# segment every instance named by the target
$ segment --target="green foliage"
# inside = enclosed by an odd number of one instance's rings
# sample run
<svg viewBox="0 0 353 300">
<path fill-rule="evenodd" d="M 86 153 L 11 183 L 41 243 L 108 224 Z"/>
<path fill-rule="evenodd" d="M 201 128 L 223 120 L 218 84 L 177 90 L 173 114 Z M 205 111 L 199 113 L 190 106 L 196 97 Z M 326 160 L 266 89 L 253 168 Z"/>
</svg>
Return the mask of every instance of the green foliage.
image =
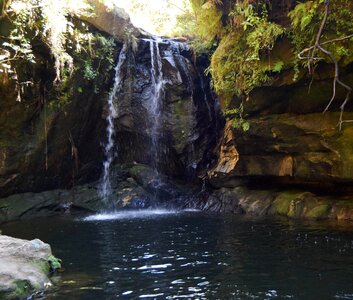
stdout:
<svg viewBox="0 0 353 300">
<path fill-rule="evenodd" d="M 66 105 L 75 94 L 82 94 L 87 90 L 92 91 L 96 94 L 100 92 L 99 87 L 109 80 L 110 76 L 110 72 L 114 66 L 114 55 L 115 43 L 113 39 L 106 37 L 99 33 L 91 33 L 86 26 L 80 26 L 76 25 L 74 30 L 67 36 L 67 43 L 66 47 L 69 54 L 73 59 L 74 64 L 72 69 L 66 67 L 62 72 L 62 79 L 59 85 L 56 86 L 56 94 L 50 96 L 58 101 L 52 101 L 52 108 L 57 109 Z"/>
<path fill-rule="evenodd" d="M 43 42 L 48 45 L 55 60 L 55 64 L 57 79 L 59 82 L 61 78 L 61 73 L 66 67 L 71 68 L 73 63 L 72 58 L 65 49 L 66 39 L 66 33 L 72 30 L 72 23 L 69 22 L 68 15 L 74 15 L 89 14 L 89 6 L 85 0 L 80 0 L 76 1 L 70 0 L 59 1 L 53 0 L 13 0 L 9 5 L 3 7 L 7 8 L 6 12 L 12 21 L 13 28 L 7 38 L 6 36 L 7 41 L 0 46 L 0 53 L 8 53 L 8 56 L 2 55 L 3 59 L 0 58 L 0 65 L 15 60 L 22 59 L 35 63 L 35 58 L 33 55 L 32 47 L 33 39 L 39 39 Z M 7 5 L 10 2 L 6 1 Z"/>
<path fill-rule="evenodd" d="M 212 76 L 213 87 L 219 95 L 225 108 L 234 96 L 246 98 L 254 88 L 270 84 L 272 79 L 284 70 L 292 70 L 294 75 L 293 81 L 298 79 L 307 62 L 298 59 L 298 55 L 303 49 L 313 45 L 324 14 L 324 0 L 300 1 L 289 14 L 292 27 L 287 29 L 269 20 L 267 9 L 271 9 L 271 1 L 254 1 L 250 0 L 236 1 L 230 11 L 221 6 L 221 1 L 190 0 L 196 17 L 196 28 L 202 28 L 205 32 L 201 31 L 198 39 L 211 41 L 211 49 L 215 42 L 219 45 L 213 53 L 209 70 Z M 353 34 L 353 24 L 352 20 L 353 0 L 330 1 L 330 10 L 321 39 L 321 43 Z M 342 66 L 353 62 L 353 38 L 326 44 L 325 46 L 337 59 Z M 276 43 L 284 35 L 292 44 L 293 52 L 285 56 L 271 55 Z M 322 53 L 318 53 L 326 62 L 331 62 L 330 58 Z M 224 24 L 215 22 L 216 20 L 222 20 Z M 201 9 L 206 6 L 207 14 Z M 202 12 L 206 17 L 202 19 Z M 316 63 L 321 60 L 315 60 Z"/>
<path fill-rule="evenodd" d="M 249 130 L 250 129 L 250 125 L 243 117 L 243 105 L 241 104 L 238 108 L 228 109 L 225 111 L 225 115 L 227 119 L 231 121 L 232 123 L 233 128 L 237 129 L 241 129 L 245 132 Z"/>
<path fill-rule="evenodd" d="M 99 73 L 98 74 L 97 70 L 94 70 L 92 64 L 90 60 L 84 62 L 84 73 L 83 78 L 87 80 L 94 80 L 97 76 Z"/>
<path fill-rule="evenodd" d="M 209 54 L 212 48 L 216 48 L 217 44 L 216 40 L 221 37 L 225 30 L 222 23 L 222 12 L 217 9 L 217 1 L 213 0 L 206 1 L 202 0 L 190 0 L 191 7 L 185 4 L 184 3 L 182 12 L 176 17 L 176 25 L 172 33 L 173 36 L 183 36 L 187 37 L 191 40 L 189 44 L 198 55 L 205 54 Z"/>
<path fill-rule="evenodd" d="M 33 54 L 31 42 L 31 34 L 28 32 L 31 30 L 38 30 L 42 26 L 41 22 L 36 22 L 39 13 L 40 13 L 38 9 L 35 9 L 31 15 L 27 10 L 23 9 L 18 9 L 12 22 L 12 28 L 4 42 L 2 42 L 0 46 L 0 51 L 4 54 L 0 59 L 0 68 L 6 68 L 10 70 L 10 73 L 12 73 L 11 66 L 11 61 L 20 59 L 30 61 L 28 62 L 35 63 L 35 58 Z M 10 3 L 8 3 L 7 8 L 12 12 L 13 10 L 12 8 L 8 8 Z"/>
<path fill-rule="evenodd" d="M 55 272 L 56 270 L 61 269 L 62 260 L 55 257 L 56 256 L 50 255 L 47 260 L 49 264 L 50 268 L 51 273 L 52 272 Z"/>
<path fill-rule="evenodd" d="M 319 24 L 319 20 L 315 18 L 319 17 L 318 16 L 317 12 L 319 5 L 319 3 L 314 1 L 307 1 L 309 2 L 299 3 L 297 4 L 294 10 L 293 10 L 288 14 L 292 21 L 292 27 L 297 30 L 299 29 L 302 31 L 315 19 L 315 23 Z"/>
<path fill-rule="evenodd" d="M 270 78 L 268 71 L 278 71 L 281 66 L 277 65 L 275 70 L 272 70 L 272 65 L 265 62 L 266 54 L 273 49 L 276 39 L 284 34 L 284 29 L 280 26 L 267 20 L 267 11 L 263 5 L 261 10 L 257 9 L 250 4 L 241 3 L 237 3 L 229 15 L 232 19 L 232 26 L 228 34 L 224 36 L 212 57 L 211 64 L 211 70 L 214 88 L 219 93 L 226 105 L 235 95 L 241 96 L 249 94 L 254 88 L 262 85 L 268 82 Z"/>
<path fill-rule="evenodd" d="M 280 73 L 282 70 L 284 66 L 284 62 L 282 61 L 277 61 L 274 65 L 272 71 L 278 73 Z"/>
<path fill-rule="evenodd" d="M 196 23 L 196 28 L 195 28 L 197 32 L 205 42 L 211 42 L 217 37 L 223 36 L 224 29 L 221 18 L 222 18 L 222 12 L 217 9 L 217 4 L 213 1 L 208 1 L 192 0 L 192 5 L 195 13 Z"/>
<path fill-rule="evenodd" d="M 194 37 L 195 35 L 196 22 L 194 13 L 190 10 L 186 10 L 179 14 L 176 18 L 176 24 L 172 32 L 172 36 L 179 36 Z"/>
<path fill-rule="evenodd" d="M 82 62 L 84 66 L 83 74 L 83 78 L 87 80 L 92 81 L 97 78 L 101 71 L 108 72 L 112 69 L 114 62 L 113 54 L 114 46 L 114 40 L 105 37 L 98 33 L 93 34 L 89 33 L 85 33 L 89 36 L 87 39 L 87 43 L 80 42 L 80 47 L 84 47 L 85 51 L 81 52 L 79 58 Z M 103 62 L 107 63 L 103 66 L 101 65 Z M 102 67 L 105 67 L 103 71 Z"/>
<path fill-rule="evenodd" d="M 109 0 L 102 0 L 107 6 L 113 6 L 114 2 L 125 9 L 129 14 L 133 23 L 138 27 L 140 27 L 153 34 L 157 34 L 163 36 L 194 36 L 193 28 L 194 18 L 189 1 L 190 0 L 168 0 L 162 1 L 140 0 L 119 1 Z"/>
<path fill-rule="evenodd" d="M 293 10 L 289 14 L 292 24 L 291 37 L 295 52 L 294 60 L 298 61 L 297 54 L 301 52 L 302 50 L 315 44 L 315 39 L 324 15 L 324 0 L 314 0 L 297 4 Z M 330 1 L 330 9 L 327 21 L 320 41 L 323 43 L 332 39 L 338 38 L 353 34 L 353 24 L 352 20 L 353 2 L 349 0 L 337 0 L 335 1 Z M 325 45 L 325 48 L 331 52 L 340 63 L 345 65 L 353 61 L 353 51 L 352 40 L 347 40 L 339 41 Z M 331 62 L 328 56 L 321 53 L 322 59 Z M 303 66 L 306 67 L 306 61 L 303 61 Z M 296 73 L 296 78 L 298 77 Z"/>
<path fill-rule="evenodd" d="M 109 76 L 114 63 L 114 51 L 115 45 L 114 40 L 96 32 L 92 33 L 84 22 L 80 21 L 76 16 L 85 13 L 89 15 L 89 8 L 84 0 L 75 1 L 67 0 L 56 2 L 52 0 L 14 0 L 8 8 L 7 12 L 11 20 L 11 28 L 4 38 L 5 41 L 0 44 L 0 72 L 13 73 L 12 78 L 16 80 L 20 91 L 21 83 L 15 70 L 34 69 L 27 64 L 35 64 L 40 61 L 40 53 L 36 58 L 33 51 L 33 46 L 45 48 L 49 48 L 54 60 L 54 67 L 56 74 L 54 92 L 48 95 L 48 101 L 50 108 L 55 109 L 62 107 L 70 101 L 76 92 L 80 92 L 72 85 L 81 86 L 81 94 L 86 87 L 92 91 L 92 85 L 95 93 L 99 92 L 98 86 L 105 82 Z"/>
</svg>

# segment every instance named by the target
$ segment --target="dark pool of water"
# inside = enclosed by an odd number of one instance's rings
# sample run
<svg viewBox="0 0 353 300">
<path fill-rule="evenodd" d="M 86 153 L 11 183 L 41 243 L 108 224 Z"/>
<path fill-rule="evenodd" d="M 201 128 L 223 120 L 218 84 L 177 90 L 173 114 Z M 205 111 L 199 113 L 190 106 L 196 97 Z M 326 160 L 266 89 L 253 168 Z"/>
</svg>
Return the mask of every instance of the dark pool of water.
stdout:
<svg viewBox="0 0 353 300">
<path fill-rule="evenodd" d="M 45 299 L 183 299 L 353 299 L 353 226 L 344 227 L 325 223 L 310 223 L 306 224 L 280 220 L 262 220 L 243 217 L 232 217 L 216 216 L 193 212 L 173 213 L 156 212 L 144 214 L 118 214 L 112 218 L 102 217 L 87 221 L 81 218 L 65 217 L 42 219 L 5 224 L 2 228 L 4 234 L 30 239 L 37 237 L 51 244 L 54 254 L 63 259 L 65 272 L 54 277 L 55 287 L 45 295 Z"/>
</svg>

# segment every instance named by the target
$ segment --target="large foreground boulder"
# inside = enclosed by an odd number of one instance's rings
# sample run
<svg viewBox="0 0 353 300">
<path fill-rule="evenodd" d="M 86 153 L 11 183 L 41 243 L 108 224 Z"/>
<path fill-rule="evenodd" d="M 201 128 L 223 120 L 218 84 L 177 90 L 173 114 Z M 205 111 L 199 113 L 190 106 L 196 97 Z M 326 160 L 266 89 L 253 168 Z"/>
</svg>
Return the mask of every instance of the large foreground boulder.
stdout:
<svg viewBox="0 0 353 300">
<path fill-rule="evenodd" d="M 29 241 L 0 235 L 0 299 L 23 299 L 38 290 L 43 290 L 46 286 L 50 285 L 50 281 L 48 277 L 50 270 L 50 264 L 48 260 L 53 256 L 49 245 L 37 239 Z"/>
</svg>

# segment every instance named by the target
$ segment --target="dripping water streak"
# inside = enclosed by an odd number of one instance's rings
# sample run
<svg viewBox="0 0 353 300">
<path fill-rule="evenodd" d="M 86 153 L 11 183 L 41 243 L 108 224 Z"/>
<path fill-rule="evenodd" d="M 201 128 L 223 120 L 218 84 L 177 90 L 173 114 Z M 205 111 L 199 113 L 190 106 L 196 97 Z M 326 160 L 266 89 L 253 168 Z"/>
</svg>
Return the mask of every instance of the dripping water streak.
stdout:
<svg viewBox="0 0 353 300">
<path fill-rule="evenodd" d="M 149 106 L 149 110 L 150 118 L 152 122 L 151 131 L 151 137 L 152 143 L 151 152 L 153 166 L 156 171 L 158 171 L 159 150 L 160 147 L 158 139 L 158 133 L 160 128 L 161 108 L 161 102 L 164 96 L 164 85 L 162 69 L 162 61 L 159 49 L 159 45 L 158 41 L 150 40 L 151 65 L 152 93 L 151 101 Z"/>
<path fill-rule="evenodd" d="M 105 160 L 103 163 L 103 174 L 100 188 L 99 192 L 104 202 L 108 205 L 110 196 L 112 193 L 112 189 L 110 176 L 111 170 L 111 165 L 115 157 L 114 150 L 115 142 L 114 137 L 115 131 L 114 120 L 117 116 L 117 111 L 115 101 L 117 94 L 121 89 L 122 78 L 121 77 L 121 68 L 126 58 L 126 45 L 124 44 L 119 56 L 118 62 L 115 68 L 115 75 L 114 84 L 111 92 L 108 98 L 108 114 L 106 119 L 107 123 L 107 127 L 106 131 L 107 137 L 107 141 L 104 147 Z"/>
</svg>

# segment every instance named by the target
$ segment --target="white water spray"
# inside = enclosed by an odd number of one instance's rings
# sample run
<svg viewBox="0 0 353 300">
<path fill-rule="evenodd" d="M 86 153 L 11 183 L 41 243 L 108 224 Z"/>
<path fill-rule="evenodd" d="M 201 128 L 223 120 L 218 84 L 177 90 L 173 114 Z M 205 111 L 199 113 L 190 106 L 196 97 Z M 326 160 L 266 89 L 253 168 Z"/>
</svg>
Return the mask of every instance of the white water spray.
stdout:
<svg viewBox="0 0 353 300">
<path fill-rule="evenodd" d="M 106 118 L 107 122 L 107 127 L 106 131 L 107 137 L 107 141 L 104 147 L 105 160 L 103 163 L 103 173 L 99 190 L 99 194 L 102 198 L 105 203 L 108 204 L 110 196 L 112 193 L 111 178 L 110 180 L 111 170 L 111 165 L 116 155 L 114 149 L 116 145 L 114 140 L 115 128 L 114 121 L 117 116 L 117 110 L 115 102 L 117 95 L 121 90 L 122 86 L 121 87 L 122 80 L 121 75 L 122 71 L 121 68 L 126 58 L 126 45 L 124 44 L 119 56 L 118 62 L 115 68 L 115 75 L 114 84 L 111 92 L 108 98 L 108 114 Z"/>
<path fill-rule="evenodd" d="M 151 77 L 153 90 L 152 91 L 152 96 L 150 104 L 148 107 L 149 116 L 152 121 L 151 134 L 152 145 L 151 149 L 153 162 L 153 166 L 158 172 L 159 148 L 159 144 L 158 140 L 159 136 L 159 131 L 161 124 L 161 104 L 163 100 L 164 96 L 164 83 L 162 69 L 162 59 L 160 53 L 158 40 L 150 40 L 151 66 Z"/>
</svg>

